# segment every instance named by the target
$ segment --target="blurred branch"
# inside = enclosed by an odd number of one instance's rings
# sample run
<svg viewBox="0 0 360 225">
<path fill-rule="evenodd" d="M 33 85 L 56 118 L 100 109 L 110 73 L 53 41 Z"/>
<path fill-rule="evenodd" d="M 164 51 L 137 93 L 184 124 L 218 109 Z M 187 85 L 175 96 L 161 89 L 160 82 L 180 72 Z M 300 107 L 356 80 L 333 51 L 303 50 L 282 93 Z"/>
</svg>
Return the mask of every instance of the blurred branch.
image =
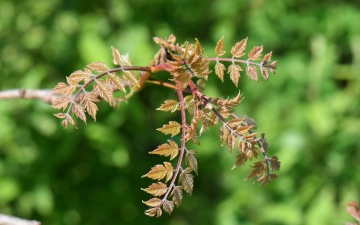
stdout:
<svg viewBox="0 0 360 225">
<path fill-rule="evenodd" d="M 32 220 L 28 220 L 15 217 L 2 214 L 0 214 L 0 225 L 38 225 L 42 224 L 38 221 Z"/>
<path fill-rule="evenodd" d="M 0 91 L 0 100 L 9 99 L 36 99 L 43 100 L 44 102 L 52 104 L 54 101 L 60 97 L 60 95 L 54 94 L 52 93 L 52 89 L 25 89 L 19 88 L 21 89 L 13 89 Z"/>
</svg>

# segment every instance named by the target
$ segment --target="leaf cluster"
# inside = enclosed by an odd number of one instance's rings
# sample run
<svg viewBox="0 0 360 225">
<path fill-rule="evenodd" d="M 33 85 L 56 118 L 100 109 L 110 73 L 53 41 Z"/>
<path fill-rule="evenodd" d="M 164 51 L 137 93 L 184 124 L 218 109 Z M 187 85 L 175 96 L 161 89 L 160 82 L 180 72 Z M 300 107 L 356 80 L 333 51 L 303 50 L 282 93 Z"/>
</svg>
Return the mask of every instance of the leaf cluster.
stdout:
<svg viewBox="0 0 360 225">
<path fill-rule="evenodd" d="M 257 128 L 255 120 L 246 116 L 238 117 L 234 112 L 243 100 L 241 92 L 233 98 L 211 97 L 203 93 L 206 82 L 211 74 L 210 62 L 215 62 L 215 74 L 223 81 L 226 70 L 234 84 L 238 85 L 242 69 L 241 64 L 246 66 L 245 70 L 248 77 L 258 82 L 258 69 L 265 80 L 269 79 L 269 72 L 275 73 L 276 61 L 271 61 L 272 52 L 268 53 L 261 59 L 263 46 L 254 46 L 247 55 L 247 59 L 241 59 L 245 54 L 247 38 L 236 43 L 231 50 L 232 58 L 222 58 L 225 53 L 223 36 L 217 43 L 215 49 L 216 58 L 206 56 L 200 42 L 196 38 L 194 43 L 186 42 L 182 44 L 176 43 L 175 35 L 171 35 L 168 39 L 154 38 L 155 43 L 159 45 L 159 50 L 147 67 L 132 66 L 127 56 L 121 55 L 119 51 L 112 47 L 113 63 L 119 67 L 111 69 L 101 62 L 89 64 L 83 71 L 77 70 L 67 78 L 67 83 L 60 83 L 54 88 L 54 92 L 63 96 L 53 104 L 53 108 L 67 110 L 54 115 L 63 119 L 62 124 L 66 127 L 68 123 L 76 126 L 70 111 L 86 123 L 86 112 L 95 119 L 98 108 L 95 103 L 103 99 L 112 105 L 128 98 L 134 93 L 140 90 L 147 83 L 161 85 L 174 89 L 177 93 L 177 99 L 168 99 L 156 110 L 174 113 L 180 111 L 180 121 L 170 121 L 157 130 L 166 135 L 180 136 L 180 143 L 170 140 L 148 153 L 168 157 L 170 160 L 154 166 L 143 176 L 157 181 L 142 190 L 154 196 L 143 203 L 150 207 L 144 213 L 149 216 L 161 216 L 163 211 L 171 214 L 175 206 L 179 206 L 182 201 L 184 192 L 191 195 L 194 187 L 194 173 L 198 175 L 198 166 L 195 150 L 189 150 L 186 146 L 187 142 L 191 141 L 196 144 L 200 144 L 200 136 L 211 127 L 221 123 L 219 134 L 220 144 L 228 146 L 232 152 L 236 147 L 239 151 L 233 169 L 243 165 L 262 154 L 263 159 L 254 163 L 247 179 L 255 178 L 260 184 L 264 185 L 277 178 L 276 172 L 281 168 L 277 156 L 267 157 L 268 147 L 264 134 L 259 135 L 253 131 Z M 169 81 L 157 80 L 150 76 L 159 71 L 166 71 L 170 74 Z M 131 92 L 122 98 L 115 99 L 113 93 L 116 89 L 125 92 L 127 87 L 131 88 Z M 143 71 L 140 76 L 133 74 L 133 70 Z M 231 63 L 226 69 L 224 62 Z M 116 74 L 121 71 L 122 77 Z M 175 160 L 174 164 L 169 161 Z"/>
<path fill-rule="evenodd" d="M 71 113 L 86 123 L 86 112 L 95 120 L 98 109 L 96 103 L 103 99 L 111 105 L 115 105 L 126 98 L 116 98 L 113 96 L 113 92 L 119 90 L 126 93 L 126 87 L 139 87 L 139 76 L 133 73 L 132 71 L 124 69 L 125 66 L 132 70 L 128 55 L 121 55 L 119 51 L 111 46 L 113 59 L 112 62 L 119 67 L 111 70 L 104 62 L 94 62 L 89 64 L 82 70 L 78 70 L 72 73 L 67 79 L 67 83 L 59 82 L 55 87 L 53 92 L 62 96 L 53 103 L 53 108 L 60 110 L 61 108 L 64 112 L 55 114 L 56 117 L 63 119 L 62 124 L 64 127 L 68 127 L 68 123 L 76 127 L 76 125 Z M 122 72 L 122 78 L 116 74 L 120 71 Z"/>
</svg>

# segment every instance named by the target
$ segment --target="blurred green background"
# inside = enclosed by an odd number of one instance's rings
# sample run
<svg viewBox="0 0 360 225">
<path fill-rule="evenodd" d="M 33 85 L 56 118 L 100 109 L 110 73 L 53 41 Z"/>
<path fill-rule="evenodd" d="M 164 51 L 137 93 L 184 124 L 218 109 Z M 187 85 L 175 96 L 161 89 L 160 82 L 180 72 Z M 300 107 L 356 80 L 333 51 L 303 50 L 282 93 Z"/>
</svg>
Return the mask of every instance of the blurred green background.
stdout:
<svg viewBox="0 0 360 225">
<path fill-rule="evenodd" d="M 79 129 L 64 129 L 53 115 L 56 111 L 44 102 L 24 100 L 0 101 L 0 213 L 38 220 L 45 224 L 88 225 L 115 224 L 168 224 L 172 225 L 203 224 L 233 225 L 238 224 L 342 224 L 354 221 L 345 209 L 346 203 L 352 200 L 359 201 L 360 173 L 360 77 L 360 1 L 260 0 L 247 1 L 221 0 L 200 0 L 196 1 L 174 0 L 110 0 L 106 1 L 34 0 L 21 1 L 0 0 L 0 89 L 23 88 L 52 88 L 71 73 L 94 61 L 103 61 L 111 65 L 111 45 L 129 55 L 135 65 L 146 65 L 158 49 L 152 41 L 153 36 L 166 37 L 173 32 L 180 43 L 198 38 L 209 56 L 214 56 L 213 50 L 218 39 L 225 35 L 225 47 L 228 53 L 235 42 L 249 36 L 247 51 L 254 45 L 264 45 L 265 53 L 273 50 L 273 60 L 279 60 L 277 74 L 271 75 L 269 81 L 254 82 L 242 74 L 238 90 L 226 75 L 224 84 L 212 73 L 205 92 L 211 96 L 234 97 L 240 89 L 245 98 L 236 112 L 239 116 L 247 115 L 257 121 L 258 131 L 266 133 L 270 149 L 269 155 L 277 155 L 282 163 L 278 179 L 265 188 L 244 179 L 250 170 L 248 165 L 230 171 L 237 153 L 230 153 L 227 147 L 220 147 L 217 127 L 201 136 L 201 146 L 188 146 L 198 151 L 199 176 L 195 177 L 193 196 L 185 196 L 181 207 L 174 210 L 172 216 L 164 215 L 158 219 L 146 217 L 143 212 L 147 207 L 140 202 L 152 197 L 139 189 L 149 186 L 152 180 L 140 177 L 154 165 L 162 162 L 166 158 L 146 154 L 170 138 L 154 130 L 170 120 L 179 120 L 179 112 L 171 114 L 154 110 L 167 99 L 176 99 L 176 92 L 165 88 L 149 85 L 117 110 L 102 102 L 96 123 L 88 119 L 88 126 L 77 120 Z"/>
</svg>

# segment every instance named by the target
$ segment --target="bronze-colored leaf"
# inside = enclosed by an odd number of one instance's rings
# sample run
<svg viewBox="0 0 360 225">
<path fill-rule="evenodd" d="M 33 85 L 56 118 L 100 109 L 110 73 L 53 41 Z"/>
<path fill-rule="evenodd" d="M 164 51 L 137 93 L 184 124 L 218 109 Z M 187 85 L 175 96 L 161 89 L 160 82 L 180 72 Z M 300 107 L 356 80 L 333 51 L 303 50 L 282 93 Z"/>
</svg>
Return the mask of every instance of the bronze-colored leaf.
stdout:
<svg viewBox="0 0 360 225">
<path fill-rule="evenodd" d="M 230 149 L 230 151 L 231 153 L 234 148 L 236 143 L 236 136 L 231 133 L 230 133 L 229 137 L 228 135 L 227 143 Z"/>
<path fill-rule="evenodd" d="M 61 124 L 66 128 L 67 128 L 68 124 L 68 120 L 66 119 L 64 119 Z"/>
<path fill-rule="evenodd" d="M 172 191 L 171 196 L 173 196 L 172 200 L 173 200 L 176 206 L 179 207 L 182 201 L 183 197 L 182 187 L 180 186 L 175 186 Z"/>
<path fill-rule="evenodd" d="M 248 38 L 246 38 L 242 40 L 241 41 L 236 43 L 234 47 L 232 47 L 231 52 L 232 56 L 235 58 L 240 58 L 244 55 L 244 51 L 246 47 L 247 41 Z"/>
<path fill-rule="evenodd" d="M 178 180 L 182 187 L 187 193 L 191 195 L 192 194 L 193 186 L 193 178 L 194 176 L 190 173 L 191 171 L 192 170 L 188 167 L 181 173 Z"/>
<path fill-rule="evenodd" d="M 265 174 L 265 175 L 262 176 L 255 181 L 262 184 L 259 186 L 263 186 L 267 184 L 267 183 L 271 183 L 270 182 L 269 176 Z"/>
<path fill-rule="evenodd" d="M 273 171 L 279 171 L 280 169 L 280 165 L 281 163 L 279 162 L 277 157 L 276 156 L 272 156 L 269 160 L 270 162 L 270 166 Z"/>
<path fill-rule="evenodd" d="M 256 159 L 258 155 L 258 149 L 254 147 L 250 148 L 247 148 L 247 151 L 245 153 L 248 159 L 251 160 L 255 157 Z"/>
<path fill-rule="evenodd" d="M 168 189 L 167 185 L 161 182 L 157 182 L 159 183 L 154 183 L 147 188 L 141 189 L 142 190 L 152 195 L 156 196 L 160 196 L 164 195 L 167 191 Z"/>
<path fill-rule="evenodd" d="M 128 81 L 133 85 L 138 86 L 136 87 L 140 87 L 140 85 L 135 75 L 130 71 L 123 71 L 123 78 Z"/>
<path fill-rule="evenodd" d="M 248 58 L 251 60 L 257 60 L 261 59 L 258 57 L 260 57 L 263 50 L 263 46 L 257 46 L 253 47 L 253 48 L 248 55 Z"/>
<path fill-rule="evenodd" d="M 58 113 L 56 114 L 53 115 L 59 118 L 65 118 L 67 114 L 68 113 Z"/>
<path fill-rule="evenodd" d="M 113 73 L 110 73 L 107 78 L 108 79 L 108 83 L 110 83 L 114 85 L 120 90 L 124 92 L 126 92 L 125 85 L 124 86 L 123 82 L 120 77 Z"/>
<path fill-rule="evenodd" d="M 172 201 L 165 200 L 163 204 L 163 209 L 170 215 L 173 210 L 174 206 L 174 202 Z"/>
<path fill-rule="evenodd" d="M 227 106 L 232 108 L 238 106 L 242 101 L 243 100 L 242 95 L 240 92 L 240 90 L 238 94 L 235 98 L 231 99 L 224 104 L 227 105 Z"/>
<path fill-rule="evenodd" d="M 60 82 L 54 87 L 53 92 L 55 94 L 60 94 L 66 96 L 70 95 L 72 93 L 76 90 L 76 86 L 70 86 L 62 82 Z"/>
<path fill-rule="evenodd" d="M 198 169 L 197 160 L 195 156 L 196 152 L 195 150 L 190 150 L 186 153 L 185 157 L 186 163 L 190 168 L 192 170 L 197 174 L 198 174 Z"/>
<path fill-rule="evenodd" d="M 270 70 L 274 75 L 275 73 L 275 69 L 277 68 L 276 63 L 277 65 L 277 60 L 273 61 L 269 66 Z"/>
<path fill-rule="evenodd" d="M 100 73 L 103 72 L 107 71 L 109 69 L 105 63 L 103 62 L 93 62 L 89 64 L 88 63 L 87 67 L 92 70 Z"/>
<path fill-rule="evenodd" d="M 243 120 L 244 119 L 234 118 L 236 119 L 232 119 L 227 121 L 228 126 L 229 126 L 234 129 L 235 129 L 242 124 Z"/>
<path fill-rule="evenodd" d="M 246 72 L 249 78 L 250 78 L 255 81 L 258 81 L 258 77 L 256 67 L 254 66 L 247 66 L 246 68 Z"/>
<path fill-rule="evenodd" d="M 215 48 L 215 52 L 217 57 L 222 56 L 224 53 L 225 55 L 224 46 L 224 36 L 222 36 L 222 37 L 217 43 Z"/>
<path fill-rule="evenodd" d="M 267 81 L 268 81 L 269 75 L 268 69 L 266 67 L 262 67 L 261 70 L 262 77 Z"/>
<path fill-rule="evenodd" d="M 238 142 L 238 151 L 239 149 L 240 153 L 244 153 L 246 149 L 247 145 L 246 145 L 245 141 L 241 140 Z"/>
<path fill-rule="evenodd" d="M 98 79 L 94 85 L 94 91 L 99 93 L 100 97 L 102 98 L 110 104 L 111 104 L 112 100 L 112 90 L 109 86 L 109 85 L 106 81 L 102 79 Z"/>
<path fill-rule="evenodd" d="M 230 65 L 228 69 L 228 73 L 230 73 L 230 77 L 233 82 L 236 86 L 237 87 L 238 87 L 238 83 L 240 76 L 240 71 L 243 71 L 241 67 L 240 66 L 236 64 L 231 64 L 233 65 Z"/>
<path fill-rule="evenodd" d="M 80 98 L 80 102 L 81 102 L 88 113 L 96 122 L 96 116 L 98 108 L 96 104 L 93 102 L 99 102 L 99 100 L 95 94 L 87 92 L 85 92 Z"/>
<path fill-rule="evenodd" d="M 224 65 L 225 64 L 223 64 L 219 62 L 218 61 L 215 65 L 215 74 L 219 77 L 222 82 L 224 81 L 224 72 L 226 69 Z"/>
<path fill-rule="evenodd" d="M 168 182 L 173 176 L 174 169 L 171 163 L 167 162 L 164 162 L 165 167 L 168 172 L 167 173 L 165 182 Z"/>
<path fill-rule="evenodd" d="M 246 179 L 246 180 L 252 178 L 256 177 L 260 177 L 261 175 L 266 173 L 267 169 L 267 166 L 265 162 L 264 161 L 260 161 L 255 163 L 250 167 L 253 167 L 254 169 L 250 171 L 250 172 L 247 178 Z"/>
<path fill-rule="evenodd" d="M 156 215 L 157 211 L 158 208 L 151 208 L 145 211 L 145 215 L 152 217 L 154 217 Z"/>
<path fill-rule="evenodd" d="M 148 153 L 151 154 L 155 154 L 165 156 L 170 156 L 170 160 L 174 159 L 178 154 L 179 150 L 178 146 L 176 142 L 171 140 L 168 140 L 169 144 L 163 144 L 161 145 L 156 149 Z"/>
<path fill-rule="evenodd" d="M 112 46 L 111 47 L 113 60 L 112 61 L 114 65 L 119 65 L 120 67 L 121 63 L 121 55 L 119 51 L 120 50 L 118 50 Z"/>
<path fill-rule="evenodd" d="M 180 134 L 181 125 L 175 121 L 170 121 L 169 124 L 164 124 L 162 128 L 158 128 L 157 130 L 165 134 L 171 134 L 172 137 L 178 134 L 179 132 Z"/>
<path fill-rule="evenodd" d="M 263 59 L 261 64 L 264 65 L 265 65 L 271 60 L 272 52 L 271 50 L 271 52 L 266 54 Z"/>
<path fill-rule="evenodd" d="M 78 104 L 74 104 L 72 110 L 73 113 L 79 118 L 84 121 L 85 124 L 86 122 L 86 117 L 83 107 Z"/>
<path fill-rule="evenodd" d="M 249 134 L 243 137 L 245 139 L 249 141 L 255 137 L 256 137 L 257 133 L 253 133 Z"/>
<path fill-rule="evenodd" d="M 190 82 L 191 78 L 190 74 L 184 71 L 184 72 L 176 76 L 175 75 L 175 80 L 180 83 L 180 84 L 182 88 L 186 88 L 187 87 L 189 82 Z"/>
<path fill-rule="evenodd" d="M 220 128 L 220 141 L 222 142 L 221 146 L 224 146 L 226 143 L 227 145 L 228 137 L 230 134 L 231 133 L 228 128 L 224 125 Z"/>
<path fill-rule="evenodd" d="M 52 106 L 53 108 L 58 109 L 58 110 L 62 108 L 64 110 L 66 109 L 68 105 L 70 100 L 68 98 L 62 97 L 60 98 L 55 100 Z"/>
<path fill-rule="evenodd" d="M 157 110 L 164 111 L 169 111 L 174 112 L 179 109 L 179 107 L 180 105 L 178 101 L 174 100 L 166 100 L 164 104 L 163 104 L 158 108 L 157 109 Z"/>
<path fill-rule="evenodd" d="M 66 120 L 67 122 L 64 123 L 68 124 L 66 123 L 68 122 L 75 127 L 76 128 L 77 128 L 76 124 L 72 117 L 68 114 L 66 114 L 66 119 L 64 121 Z M 65 124 L 64 126 L 66 127 Z"/>
<path fill-rule="evenodd" d="M 238 154 L 236 158 L 237 158 L 235 163 L 233 167 L 231 168 L 232 170 L 235 169 L 235 168 L 245 164 L 248 159 L 245 153 L 241 153 L 239 154 Z"/>
<path fill-rule="evenodd" d="M 72 74 L 68 77 L 73 80 L 77 83 L 85 80 L 89 80 L 92 74 L 81 70 L 78 70 L 71 73 Z"/>
<path fill-rule="evenodd" d="M 251 128 L 252 130 L 252 126 L 241 126 L 237 128 L 236 131 L 238 134 L 243 135 L 249 131 Z"/>
<path fill-rule="evenodd" d="M 162 211 L 160 207 L 158 207 L 156 213 L 156 217 L 160 217 L 162 215 Z"/>
<path fill-rule="evenodd" d="M 195 47 L 195 51 L 196 55 L 202 56 L 203 52 L 203 49 L 198 39 L 196 38 L 194 39 L 196 40 Z"/>
<path fill-rule="evenodd" d="M 148 206 L 153 207 L 157 207 L 161 206 L 162 202 L 162 200 L 158 198 L 151 198 L 150 200 L 146 201 L 141 201 Z"/>
<path fill-rule="evenodd" d="M 148 173 L 142 176 L 143 177 L 148 177 L 155 180 L 160 180 L 166 177 L 166 182 L 171 179 L 171 178 L 173 175 L 173 168 L 171 164 L 172 163 L 164 162 L 165 166 L 161 165 L 157 165 L 153 167 L 152 168 Z"/>
</svg>

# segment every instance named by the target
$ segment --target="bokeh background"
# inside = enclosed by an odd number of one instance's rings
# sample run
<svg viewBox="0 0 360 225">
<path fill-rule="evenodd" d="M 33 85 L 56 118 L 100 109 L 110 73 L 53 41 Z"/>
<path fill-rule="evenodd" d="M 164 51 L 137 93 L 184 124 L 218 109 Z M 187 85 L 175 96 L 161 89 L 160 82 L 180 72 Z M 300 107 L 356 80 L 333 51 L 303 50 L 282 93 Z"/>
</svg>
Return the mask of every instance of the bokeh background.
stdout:
<svg viewBox="0 0 360 225">
<path fill-rule="evenodd" d="M 140 202 L 152 197 L 139 189 L 149 186 L 152 180 L 140 177 L 154 165 L 162 162 L 165 158 L 146 154 L 170 138 L 154 130 L 170 120 L 179 120 L 179 112 L 171 114 L 155 110 L 165 99 L 176 99 L 176 92 L 165 88 L 151 85 L 115 110 L 102 102 L 96 123 L 89 119 L 87 126 L 78 121 L 78 129 L 64 129 L 53 115 L 56 111 L 44 102 L 24 100 L 0 101 L 0 213 L 38 220 L 45 224 L 88 225 L 115 224 L 168 224 L 172 225 L 205 224 L 233 225 L 238 224 L 342 224 L 355 221 L 345 210 L 346 203 L 352 200 L 360 201 L 360 101 L 360 1 L 260 0 L 199 0 L 195 1 L 177 0 L 110 0 L 106 1 L 34 0 L 21 1 L 0 0 L 0 89 L 25 88 L 52 88 L 72 72 L 93 61 L 103 61 L 111 65 L 111 46 L 118 48 L 123 53 L 129 53 L 134 65 L 146 65 L 157 50 L 157 45 L 151 41 L 153 36 L 166 37 L 173 32 L 180 43 L 198 38 L 209 56 L 214 56 L 213 50 L 218 39 L 225 35 L 225 47 L 228 52 L 237 41 L 249 36 L 248 49 L 256 45 L 264 45 L 265 53 L 273 50 L 273 59 L 279 60 L 277 74 L 271 75 L 268 82 L 261 79 L 257 84 L 243 75 L 237 89 L 227 75 L 223 84 L 213 73 L 209 78 L 206 93 L 211 96 L 234 97 L 240 89 L 245 98 L 236 112 L 239 116 L 247 115 L 257 121 L 258 131 L 266 133 L 271 155 L 277 155 L 283 164 L 278 179 L 265 188 L 244 179 L 250 170 L 249 164 L 231 171 L 237 153 L 230 153 L 227 147 L 220 147 L 217 127 L 210 130 L 201 137 L 201 146 L 189 146 L 198 151 L 199 175 L 195 179 L 193 195 L 184 197 L 181 207 L 174 210 L 172 216 L 164 215 L 158 219 L 146 217 L 143 212 L 147 207 Z M 167 74 L 159 74 L 163 79 Z"/>
</svg>

